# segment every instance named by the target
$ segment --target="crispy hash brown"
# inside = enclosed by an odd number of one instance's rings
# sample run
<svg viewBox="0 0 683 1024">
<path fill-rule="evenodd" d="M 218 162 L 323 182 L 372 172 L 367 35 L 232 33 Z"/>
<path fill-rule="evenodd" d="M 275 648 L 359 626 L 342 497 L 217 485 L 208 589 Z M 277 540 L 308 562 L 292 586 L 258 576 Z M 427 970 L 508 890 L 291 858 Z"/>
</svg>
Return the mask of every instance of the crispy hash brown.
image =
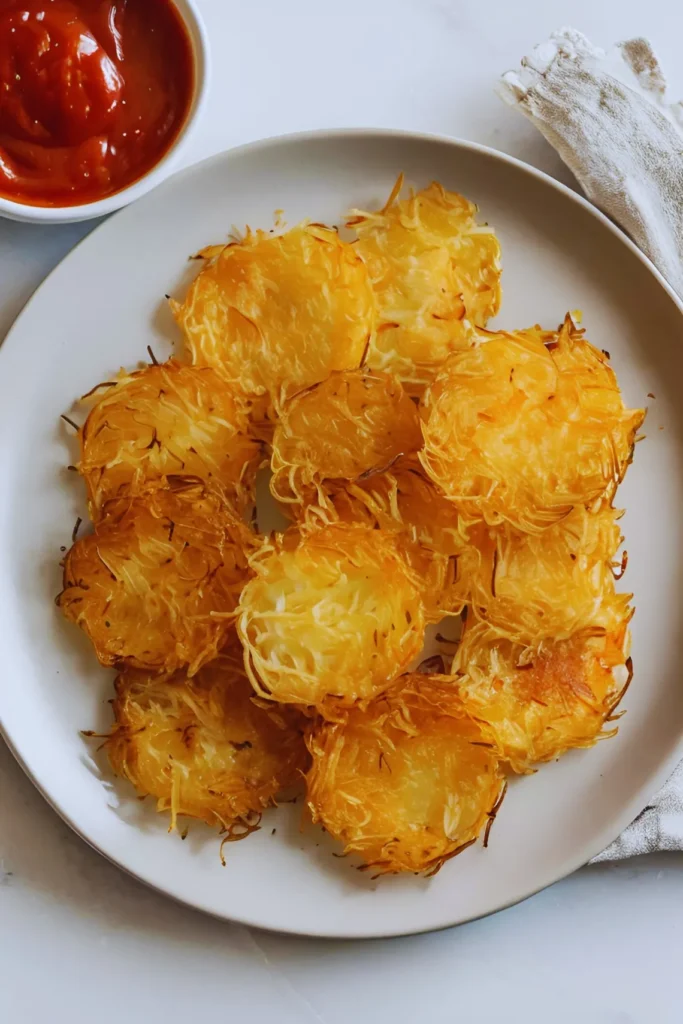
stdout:
<svg viewBox="0 0 683 1024">
<path fill-rule="evenodd" d="M 378 326 L 368 353 L 368 366 L 396 374 L 410 391 L 417 394 L 434 378 L 444 360 L 454 351 L 471 344 L 471 325 L 484 326 L 489 318 L 495 315 L 500 305 L 500 247 L 493 229 L 475 222 L 476 207 L 458 193 L 448 192 L 437 182 L 401 201 L 399 197 L 404 178 L 400 176 L 384 208 L 374 212 L 354 210 L 347 223 L 357 233 L 356 249 L 367 266 L 378 303 Z"/>
<path fill-rule="evenodd" d="M 470 545 L 467 527 L 456 508 L 426 476 L 418 460 L 414 457 L 401 457 L 385 471 L 331 490 L 330 497 L 335 516 L 342 522 L 357 522 L 397 533 L 404 544 L 408 560 L 422 581 L 429 616 L 436 621 L 445 615 L 459 613 L 469 596 L 470 577 L 462 569 L 472 561 L 467 555 Z M 320 513 L 313 508 L 308 514 L 315 517 Z"/>
<path fill-rule="evenodd" d="M 612 630 L 630 617 L 630 594 L 616 593 L 613 561 L 623 538 L 617 522 L 623 514 L 607 506 L 592 513 L 579 505 L 566 517 L 539 534 L 521 534 L 506 523 L 494 529 L 481 524 L 472 530 L 473 545 L 466 552 L 464 573 L 470 580 L 472 610 L 475 616 L 489 623 L 502 635 L 525 644 L 533 644 L 545 638 L 565 639 L 577 631 L 593 625 Z"/>
<path fill-rule="evenodd" d="M 172 303 L 173 312 L 185 335 L 188 351 L 195 366 L 213 366 L 223 377 L 249 395 L 268 395 L 276 409 L 300 390 L 325 380 L 331 372 L 360 366 L 375 322 L 375 302 L 366 267 L 352 246 L 340 240 L 336 232 L 320 225 L 304 223 L 279 236 L 249 231 L 243 241 L 220 248 L 211 247 L 208 260 L 182 303 Z"/>
<path fill-rule="evenodd" d="M 261 459 L 261 447 L 249 434 L 249 411 L 247 403 L 209 367 L 189 367 L 173 359 L 131 374 L 122 373 L 115 381 L 107 382 L 96 390 L 96 402 L 80 432 L 81 454 L 79 469 L 87 484 L 91 513 L 95 519 L 106 501 L 124 494 L 138 494 L 153 482 L 164 484 L 170 475 L 191 475 L 218 489 L 241 510 L 253 501 L 254 478 Z"/>
<path fill-rule="evenodd" d="M 504 786 L 495 751 L 457 698 L 450 678 L 411 676 L 401 680 L 401 686 L 363 709 L 352 709 L 342 722 L 325 723 L 311 733 L 307 740 L 313 761 L 307 780 L 308 804 L 312 817 L 345 846 L 345 853 L 358 853 L 376 874 L 406 872 L 436 873 L 443 863 L 473 843 L 496 811 Z"/>
<path fill-rule="evenodd" d="M 395 377 L 379 372 L 356 370 L 331 375 L 327 380 L 296 396 L 283 408 L 273 438 L 271 493 L 280 503 L 298 505 L 314 502 L 324 506 L 327 502 L 322 485 L 326 480 L 353 481 L 389 464 L 401 455 L 415 452 L 423 445 L 418 411 Z"/>
<path fill-rule="evenodd" d="M 458 692 L 469 712 L 483 723 L 513 771 L 520 773 L 532 771 L 535 764 L 557 758 L 570 749 L 592 746 L 598 739 L 615 735 L 616 729 L 604 731 L 630 679 L 629 638 L 626 622 L 612 631 L 587 628 L 564 640 L 549 639 L 531 648 L 498 636 L 481 622 L 466 630 L 453 667 L 458 683 Z"/>
<path fill-rule="evenodd" d="M 176 829 L 178 816 L 189 816 L 230 831 L 238 824 L 249 828 L 254 816 L 273 803 L 279 791 L 299 781 L 309 762 L 300 724 L 291 710 L 272 707 L 267 711 L 254 705 L 253 692 L 239 660 L 222 655 L 191 678 L 181 673 L 171 677 L 156 677 L 129 670 L 116 679 L 115 726 L 105 746 L 114 771 L 132 783 L 140 796 L 154 796 L 159 811 L 171 812 L 170 830 Z"/>
<path fill-rule="evenodd" d="M 525 532 L 537 532 L 561 518 L 575 505 L 587 504 L 602 496 L 611 501 L 631 457 L 636 434 L 644 418 L 643 410 L 627 410 L 605 356 L 587 343 L 568 317 L 557 336 L 550 337 L 538 328 L 512 333 L 499 332 L 475 347 L 451 357 L 424 398 L 424 448 L 420 456 L 427 473 L 459 507 L 473 517 L 481 517 L 493 525 L 506 520 Z"/>
<path fill-rule="evenodd" d="M 299 535 L 295 532 L 265 543 L 249 562 L 256 575 L 241 592 L 237 627 L 245 652 L 245 664 L 256 693 L 267 699 L 319 708 L 325 716 L 334 715 L 338 709 L 369 699 L 384 691 L 419 653 L 423 645 L 425 618 L 419 583 L 391 533 L 356 525 L 338 524 Z"/>
<path fill-rule="evenodd" d="M 189 676 L 217 655 L 232 627 L 230 613 L 234 612 L 241 590 L 249 575 L 247 555 L 254 542 L 248 529 L 215 497 L 198 484 L 189 482 L 173 491 L 156 489 L 140 497 L 115 499 L 105 505 L 94 533 L 76 541 L 64 561 L 64 588 L 57 601 L 66 617 L 81 627 L 90 638 L 102 665 L 170 672 L 186 666 Z"/>
</svg>

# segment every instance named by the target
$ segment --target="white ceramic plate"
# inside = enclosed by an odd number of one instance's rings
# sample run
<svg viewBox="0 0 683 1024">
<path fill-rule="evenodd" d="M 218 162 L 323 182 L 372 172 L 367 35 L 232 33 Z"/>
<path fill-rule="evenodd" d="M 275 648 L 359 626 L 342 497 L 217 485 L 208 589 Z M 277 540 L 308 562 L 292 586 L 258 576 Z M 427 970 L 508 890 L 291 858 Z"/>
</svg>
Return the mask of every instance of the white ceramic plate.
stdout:
<svg viewBox="0 0 683 1024">
<path fill-rule="evenodd" d="M 680 678 L 683 575 L 683 401 L 683 320 L 680 307 L 652 267 L 608 221 L 571 192 L 527 166 L 480 147 L 450 140 L 387 132 L 335 132 L 263 142 L 218 157 L 183 173 L 94 231 L 56 270 L 33 298 L 3 345 L 0 357 L 0 629 L 0 718 L 5 736 L 30 777 L 65 820 L 89 843 L 123 868 L 165 893 L 214 914 L 273 929 L 326 936 L 385 936 L 444 927 L 508 906 L 577 868 L 606 846 L 645 805 L 679 756 L 683 719 L 683 689 Z M 86 515 L 78 479 L 64 467 L 74 457 L 61 416 L 78 396 L 119 368 L 145 359 L 148 343 L 163 357 L 176 334 L 163 298 L 187 280 L 187 256 L 206 243 L 222 240 L 232 225 L 272 226 L 274 209 L 283 208 L 290 224 L 304 217 L 338 224 L 349 207 L 381 204 L 401 168 L 410 182 L 422 187 L 434 178 L 474 199 L 501 236 L 504 264 L 504 301 L 499 323 L 512 328 L 539 322 L 553 328 L 568 309 L 582 308 L 590 339 L 610 352 L 629 403 L 650 405 L 646 435 L 620 495 L 629 512 L 624 521 L 630 560 L 626 581 L 636 595 L 633 652 L 636 671 L 618 738 L 561 760 L 513 784 L 486 850 L 474 846 L 429 881 L 411 877 L 372 881 L 332 854 L 333 846 L 312 826 L 299 833 L 300 808 L 289 805 L 266 814 L 261 832 L 227 848 L 227 867 L 220 866 L 215 835 L 197 825 L 185 843 L 166 833 L 166 822 L 111 781 L 79 730 L 108 728 L 112 673 L 99 669 L 82 633 L 62 622 L 52 600 L 60 588 L 60 546 L 68 545 L 76 515 Z"/>
</svg>

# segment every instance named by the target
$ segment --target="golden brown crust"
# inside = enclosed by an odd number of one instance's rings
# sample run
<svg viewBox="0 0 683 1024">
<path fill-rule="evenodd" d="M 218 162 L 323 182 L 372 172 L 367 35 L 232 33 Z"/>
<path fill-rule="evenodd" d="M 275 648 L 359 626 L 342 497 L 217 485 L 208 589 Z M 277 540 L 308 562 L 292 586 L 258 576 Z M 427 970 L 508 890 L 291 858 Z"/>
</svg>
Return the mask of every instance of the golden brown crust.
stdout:
<svg viewBox="0 0 683 1024">
<path fill-rule="evenodd" d="M 322 518 L 344 522 L 356 522 L 396 533 L 411 565 L 421 580 L 427 615 L 430 620 L 438 621 L 446 615 L 459 613 L 469 598 L 469 526 L 457 509 L 429 479 L 415 455 L 400 458 L 383 472 L 369 475 L 366 479 L 329 487 L 328 502 L 332 507 L 331 513 L 313 504 L 306 509 L 306 517 L 314 522 Z"/>
<path fill-rule="evenodd" d="M 387 688 L 421 651 L 424 636 L 425 616 L 419 583 L 391 533 L 356 525 L 339 524 L 300 534 L 294 530 L 273 542 L 266 542 L 250 562 L 256 577 L 243 589 L 236 626 L 244 648 L 247 670 L 258 695 L 284 703 L 314 706 L 327 716 L 334 716 L 340 708 L 370 699 Z"/>
<path fill-rule="evenodd" d="M 479 523 L 469 531 L 472 544 L 463 557 L 462 569 L 470 584 L 470 599 L 473 616 L 491 625 L 502 636 L 523 644 L 531 645 L 545 638 L 563 639 L 590 626 L 613 630 L 630 617 L 630 594 L 616 592 L 613 561 L 623 538 L 618 523 L 622 513 L 604 505 L 592 513 L 579 505 L 568 515 L 539 534 L 522 534 L 507 523 L 493 529 Z"/>
<path fill-rule="evenodd" d="M 307 803 L 313 818 L 344 845 L 345 852 L 359 854 L 370 869 L 379 874 L 411 871 L 434 874 L 445 862 L 473 843 L 496 810 L 504 785 L 496 753 L 475 721 L 467 715 L 455 692 L 451 679 L 440 677 L 405 676 L 396 688 L 364 709 L 351 709 L 342 722 L 321 724 L 307 739 L 313 762 L 307 778 Z"/>
<path fill-rule="evenodd" d="M 89 635 L 101 664 L 116 667 L 115 725 L 105 744 L 114 770 L 171 816 L 171 830 L 183 815 L 220 827 L 227 841 L 249 835 L 278 793 L 306 775 L 308 811 L 325 829 L 376 873 L 433 873 L 490 830 L 506 790 L 502 767 L 520 773 L 616 731 L 610 723 L 631 675 L 629 648 L 630 595 L 616 593 L 620 514 L 611 505 L 630 460 L 644 412 L 626 408 L 606 354 L 591 346 L 569 316 L 558 330 L 488 331 L 484 325 L 500 308 L 500 247 L 493 230 L 476 222 L 473 203 L 435 183 L 401 201 L 402 175 L 379 212 L 352 211 L 353 244 L 323 225 L 305 222 L 282 234 L 248 230 L 242 240 L 201 250 L 202 269 L 182 302 L 170 303 L 185 336 L 188 363 L 172 360 L 105 382 L 88 395 L 94 406 L 78 436 L 95 533 L 75 542 L 64 561 L 63 613 Z M 256 471 L 272 450 L 270 492 L 294 524 L 283 534 L 258 537 L 241 520 L 254 500 Z M 436 641 L 456 655 L 446 675 L 445 655 L 422 655 L 426 625 L 459 615 Z"/>
<path fill-rule="evenodd" d="M 354 210 L 347 224 L 357 233 L 356 249 L 366 263 L 378 303 L 378 326 L 368 352 L 368 366 L 396 374 L 411 394 L 420 394 L 426 384 L 433 380 L 441 364 L 453 352 L 472 344 L 472 326 L 483 326 L 498 310 L 500 302 L 500 246 L 493 230 L 475 222 L 476 207 L 459 194 L 447 191 L 436 182 L 400 201 L 401 175 L 386 205 L 376 212 Z"/>
<path fill-rule="evenodd" d="M 64 589 L 56 601 L 68 619 L 79 625 L 90 638 L 102 665 L 168 672 L 187 666 L 190 676 L 217 654 L 232 627 L 231 617 L 248 576 L 247 554 L 254 542 L 249 530 L 215 497 L 195 481 L 174 480 L 174 490 L 156 489 L 139 497 L 113 500 L 105 505 L 95 532 L 77 541 L 66 556 L 64 567 Z"/>
<path fill-rule="evenodd" d="M 397 379 L 388 374 L 360 369 L 333 374 L 325 381 L 293 398 L 283 409 L 276 427 L 273 440 L 271 493 L 279 503 L 295 506 L 294 515 L 304 505 L 314 503 L 327 507 L 325 483 L 361 480 L 395 461 L 399 456 L 416 452 L 423 445 L 419 417 L 415 404 L 406 394 Z"/>
<path fill-rule="evenodd" d="M 451 357 L 423 399 L 425 445 L 420 457 L 429 476 L 468 516 L 484 518 L 491 526 L 506 521 L 524 532 L 538 532 L 565 516 L 574 505 L 587 505 L 601 497 L 610 502 L 625 471 L 644 412 L 625 408 L 615 378 L 603 355 L 585 341 L 568 316 L 558 335 L 552 339 L 538 328 L 510 333 L 499 332 L 470 350 Z"/>
<path fill-rule="evenodd" d="M 261 445 L 250 434 L 250 405 L 238 392 L 228 387 L 213 369 L 186 366 L 173 359 L 131 374 L 123 374 L 95 390 L 96 402 L 80 432 L 81 454 L 79 469 L 87 484 L 91 514 L 96 520 L 105 501 L 128 494 L 137 495 L 154 483 L 164 486 L 169 476 L 190 475 L 218 490 L 240 510 L 252 503 L 255 473 L 261 461 Z"/>
<path fill-rule="evenodd" d="M 340 240 L 336 232 L 322 226 L 304 223 L 279 236 L 250 231 L 242 242 L 229 244 L 213 255 L 192 286 L 184 302 L 172 304 L 174 315 L 184 331 L 188 350 L 194 365 L 214 367 L 223 377 L 249 395 L 267 395 L 276 410 L 297 392 L 327 378 L 332 371 L 359 367 L 375 322 L 375 303 L 365 266 L 352 246 Z"/>
<path fill-rule="evenodd" d="M 604 731 L 630 679 L 629 636 L 626 621 L 610 633 L 599 627 L 585 629 L 564 640 L 547 639 L 531 647 L 514 643 L 479 623 L 467 629 L 453 665 L 458 692 L 469 712 L 479 720 L 514 772 L 528 773 L 540 762 L 556 759 L 570 749 L 592 746 L 599 738 L 615 735 L 616 729 Z"/>
<path fill-rule="evenodd" d="M 170 677 L 155 677 L 129 670 L 118 677 L 113 707 L 116 724 L 105 745 L 114 771 L 132 783 L 140 796 L 154 796 L 159 811 L 171 813 L 171 829 L 175 828 L 178 816 L 188 816 L 228 830 L 236 823 L 252 825 L 254 816 L 273 803 L 280 791 L 299 782 L 309 762 L 300 721 L 290 709 L 258 708 L 239 658 L 222 655 L 190 679 L 183 672 Z"/>
</svg>

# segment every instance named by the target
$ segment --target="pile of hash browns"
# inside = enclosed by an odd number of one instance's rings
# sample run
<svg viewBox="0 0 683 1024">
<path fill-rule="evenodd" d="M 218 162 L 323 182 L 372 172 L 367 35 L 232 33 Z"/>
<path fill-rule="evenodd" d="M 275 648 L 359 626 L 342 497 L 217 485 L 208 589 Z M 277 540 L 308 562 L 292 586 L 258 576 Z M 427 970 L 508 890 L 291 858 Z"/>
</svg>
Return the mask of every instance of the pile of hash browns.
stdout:
<svg viewBox="0 0 683 1024">
<path fill-rule="evenodd" d="M 593 347 L 570 314 L 556 328 L 486 329 L 501 305 L 500 243 L 469 200 L 436 184 L 404 195 L 402 175 L 381 210 L 351 210 L 344 231 L 307 221 L 281 233 L 257 230 L 199 252 L 200 270 L 185 296 L 171 305 L 184 342 L 177 357 L 120 374 L 89 392 L 77 467 L 84 481 L 92 527 L 65 555 L 60 610 L 89 637 L 100 664 L 115 669 L 114 723 L 104 742 L 113 770 L 170 817 L 170 830 L 184 834 L 189 818 L 217 828 L 227 842 L 256 832 L 265 809 L 304 787 L 306 813 L 374 873 L 432 873 L 482 836 L 485 845 L 511 775 L 534 772 L 540 763 L 614 734 L 617 706 L 632 675 L 629 653 L 632 598 L 614 586 L 627 566 L 614 496 L 631 460 L 645 412 L 626 408 L 607 354 Z M 282 533 L 259 534 L 254 492 L 258 473 L 268 472 L 272 497 L 290 524 Z M 426 630 L 445 620 L 460 627 L 449 657 L 423 659 Z"/>
</svg>

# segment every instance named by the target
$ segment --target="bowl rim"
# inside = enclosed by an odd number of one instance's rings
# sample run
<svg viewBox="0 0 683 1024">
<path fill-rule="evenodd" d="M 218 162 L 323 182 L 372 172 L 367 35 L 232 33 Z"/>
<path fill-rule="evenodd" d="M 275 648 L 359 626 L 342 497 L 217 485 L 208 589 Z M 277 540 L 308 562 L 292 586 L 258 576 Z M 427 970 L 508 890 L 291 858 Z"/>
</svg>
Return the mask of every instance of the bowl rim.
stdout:
<svg viewBox="0 0 683 1024">
<path fill-rule="evenodd" d="M 140 198 L 166 179 L 173 172 L 181 155 L 185 152 L 202 115 L 207 101 L 211 71 L 210 48 L 207 29 L 195 0 L 169 0 L 185 27 L 191 46 L 194 68 L 194 86 L 192 100 L 184 122 L 173 143 L 158 162 L 151 167 L 143 176 L 113 194 L 92 202 L 66 206 L 41 206 L 19 202 L 0 196 L 0 217 L 22 222 L 46 224 L 67 224 L 98 218 L 111 213 Z"/>
</svg>

